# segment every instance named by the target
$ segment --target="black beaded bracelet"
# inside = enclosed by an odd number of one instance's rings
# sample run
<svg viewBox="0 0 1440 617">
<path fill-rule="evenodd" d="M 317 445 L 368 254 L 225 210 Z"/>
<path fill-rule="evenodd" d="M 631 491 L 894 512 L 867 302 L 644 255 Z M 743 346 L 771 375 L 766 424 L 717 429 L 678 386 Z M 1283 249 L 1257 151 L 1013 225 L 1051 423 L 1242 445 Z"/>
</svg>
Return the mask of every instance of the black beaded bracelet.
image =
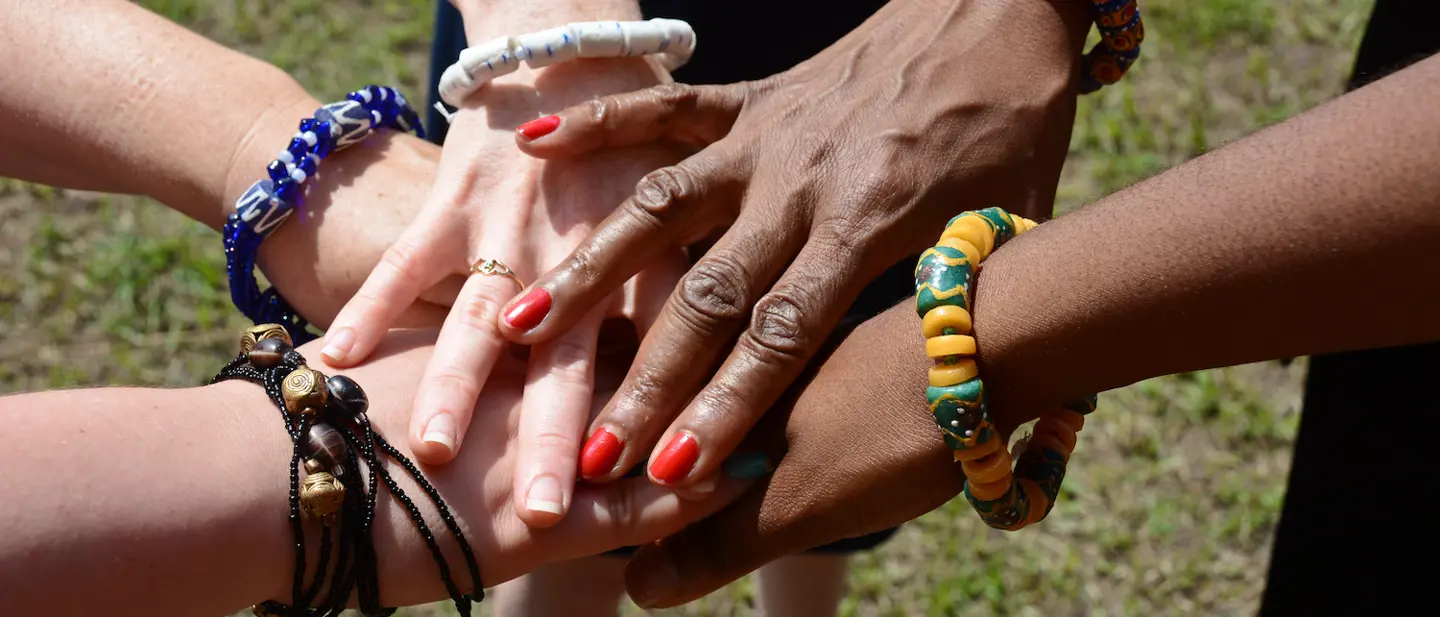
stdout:
<svg viewBox="0 0 1440 617">
<path fill-rule="evenodd" d="M 295 538 L 294 575 L 291 606 L 270 599 L 251 608 L 257 617 L 334 617 L 344 610 L 353 592 L 362 613 L 372 617 L 390 616 L 396 609 L 383 607 L 379 600 L 378 572 L 372 534 L 378 485 L 381 480 L 404 508 L 426 543 L 438 567 L 440 577 L 460 616 L 470 616 L 472 604 L 485 598 L 477 560 L 460 527 L 436 489 L 407 457 L 375 432 L 367 417 L 368 398 L 358 384 L 343 374 L 329 377 L 306 365 L 305 359 L 294 347 L 288 331 L 280 324 L 263 324 L 247 329 L 241 339 L 240 352 L 210 383 L 237 378 L 262 385 L 280 413 L 292 442 L 289 501 L 291 528 Z M 380 452 L 399 463 L 434 503 L 444 523 L 458 543 L 471 576 L 473 592 L 465 595 L 456 587 L 447 562 L 421 512 L 380 461 Z M 310 585 L 305 585 L 306 557 L 303 515 L 318 519 L 322 527 L 318 562 Z M 325 581 L 333 552 L 335 559 L 325 602 L 311 607 Z M 334 539 L 338 527 L 338 547 Z"/>
</svg>

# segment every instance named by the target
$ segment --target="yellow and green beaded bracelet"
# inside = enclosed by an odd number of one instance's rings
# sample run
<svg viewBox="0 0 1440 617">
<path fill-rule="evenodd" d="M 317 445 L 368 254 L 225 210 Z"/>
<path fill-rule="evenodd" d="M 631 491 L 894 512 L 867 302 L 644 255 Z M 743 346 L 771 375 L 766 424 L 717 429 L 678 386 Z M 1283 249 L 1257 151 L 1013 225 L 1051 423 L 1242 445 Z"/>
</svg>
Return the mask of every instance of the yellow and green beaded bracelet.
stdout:
<svg viewBox="0 0 1440 617">
<path fill-rule="evenodd" d="M 976 348 L 970 312 L 971 286 L 980 263 L 1006 241 L 1037 226 L 1035 222 L 997 208 L 962 213 L 950 220 L 938 243 L 922 254 L 915 269 L 917 314 L 921 315 L 927 355 L 935 360 L 926 394 L 929 407 L 944 437 L 966 474 L 965 496 L 988 526 L 1014 531 L 1043 519 L 1052 508 L 1065 473 L 1065 467 L 1087 414 L 1095 409 L 1094 395 L 1043 414 L 1034 427 L 1029 443 L 1012 470 L 1012 458 L 990 416 L 974 356 Z"/>
</svg>

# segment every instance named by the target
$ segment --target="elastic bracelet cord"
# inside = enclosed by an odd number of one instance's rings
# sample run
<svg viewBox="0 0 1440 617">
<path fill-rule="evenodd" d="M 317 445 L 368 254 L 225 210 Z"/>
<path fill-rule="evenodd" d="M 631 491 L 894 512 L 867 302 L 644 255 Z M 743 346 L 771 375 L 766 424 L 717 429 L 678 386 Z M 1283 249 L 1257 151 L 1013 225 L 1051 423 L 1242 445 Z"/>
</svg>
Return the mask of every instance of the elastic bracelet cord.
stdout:
<svg viewBox="0 0 1440 617">
<path fill-rule="evenodd" d="M 295 539 L 294 570 L 291 605 L 269 599 L 251 608 L 258 617 L 335 617 L 344 611 L 353 592 L 363 615 L 386 617 L 396 611 L 381 605 L 373 532 L 378 486 L 381 481 L 403 507 L 433 554 L 441 581 L 460 615 L 470 616 L 473 603 L 483 601 L 484 593 L 479 566 L 469 543 L 438 491 L 406 456 L 376 433 L 368 419 L 368 398 L 357 383 L 342 375 L 328 377 L 307 366 L 304 357 L 293 349 L 291 338 L 281 324 L 264 324 L 247 329 L 241 341 L 241 351 L 210 383 L 237 378 L 261 385 L 279 410 L 292 444 L 289 500 L 291 529 Z M 462 551 L 474 592 L 462 594 L 451 577 L 450 567 L 421 512 L 379 459 L 382 453 L 398 463 L 413 479 L 434 505 Z M 321 523 L 320 549 L 312 578 L 307 586 L 304 516 L 316 517 Z M 328 578 L 329 584 L 326 599 L 319 606 L 312 606 Z"/>
<path fill-rule="evenodd" d="M 1054 504 L 1085 416 L 1095 410 L 1096 398 L 1092 395 L 1041 415 L 1016 463 L 993 421 L 974 355 L 978 347 L 971 333 L 971 284 L 982 261 L 1008 240 L 1035 227 L 1037 223 L 996 208 L 964 213 L 950 220 L 938 244 L 922 253 L 915 270 L 917 313 L 921 316 L 927 355 L 937 362 L 930 370 L 926 398 L 932 415 L 966 475 L 965 497 L 989 527 L 1014 531 L 1044 519 Z"/>
<path fill-rule="evenodd" d="M 1092 0 L 1096 15 L 1095 22 L 1102 40 L 1090 50 L 1082 60 L 1079 90 L 1080 94 L 1088 94 L 1119 81 L 1138 58 L 1145 33 L 1137 0 Z"/>
<path fill-rule="evenodd" d="M 308 322 L 292 308 L 274 288 L 261 291 L 254 275 L 258 249 L 262 241 L 288 219 L 300 203 L 306 181 L 315 175 L 321 161 L 333 152 L 342 150 L 363 140 L 379 126 L 424 136 L 419 117 L 403 96 L 392 88 L 371 85 L 348 94 L 346 99 L 321 106 L 312 117 L 300 121 L 299 129 L 286 148 L 266 168 L 268 177 L 256 182 L 240 196 L 222 231 L 232 303 L 255 324 L 280 323 L 297 345 L 316 338 L 306 328 Z"/>
<path fill-rule="evenodd" d="M 669 19 L 653 19 L 644 21 L 579 22 L 518 36 L 501 37 L 463 50 L 456 61 L 441 74 L 438 91 L 443 103 L 458 108 L 466 98 L 491 80 L 518 70 L 521 61 L 533 69 L 579 58 L 611 58 L 656 55 L 664 69 L 672 71 L 684 65 L 694 53 L 696 39 L 692 27 L 684 21 Z M 438 101 L 435 107 L 448 119 L 451 113 Z"/>
</svg>

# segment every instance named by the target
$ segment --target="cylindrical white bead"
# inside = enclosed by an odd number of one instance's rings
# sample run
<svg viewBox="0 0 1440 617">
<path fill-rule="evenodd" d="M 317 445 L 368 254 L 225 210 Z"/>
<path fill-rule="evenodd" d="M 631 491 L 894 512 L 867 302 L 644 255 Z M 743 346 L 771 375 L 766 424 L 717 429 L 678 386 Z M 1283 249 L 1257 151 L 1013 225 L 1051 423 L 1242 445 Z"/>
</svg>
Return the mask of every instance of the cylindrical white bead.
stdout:
<svg viewBox="0 0 1440 617">
<path fill-rule="evenodd" d="M 571 28 L 577 35 L 579 40 L 578 45 L 579 56 L 586 58 L 620 57 L 624 51 L 624 33 L 620 22 L 580 22 L 571 24 Z"/>
<path fill-rule="evenodd" d="M 516 39 L 515 53 L 531 68 L 538 68 L 573 59 L 578 55 L 578 39 L 568 26 L 564 26 L 524 35 Z"/>
<path fill-rule="evenodd" d="M 444 102 L 454 107 L 459 107 L 465 98 L 479 87 L 471 77 L 470 78 L 458 62 L 448 67 L 442 74 L 438 90 L 441 98 Z"/>
<path fill-rule="evenodd" d="M 650 22 L 628 22 L 621 25 L 625 39 L 624 56 L 640 56 L 660 53 L 662 45 L 667 45 L 667 31 L 663 25 Z"/>
</svg>

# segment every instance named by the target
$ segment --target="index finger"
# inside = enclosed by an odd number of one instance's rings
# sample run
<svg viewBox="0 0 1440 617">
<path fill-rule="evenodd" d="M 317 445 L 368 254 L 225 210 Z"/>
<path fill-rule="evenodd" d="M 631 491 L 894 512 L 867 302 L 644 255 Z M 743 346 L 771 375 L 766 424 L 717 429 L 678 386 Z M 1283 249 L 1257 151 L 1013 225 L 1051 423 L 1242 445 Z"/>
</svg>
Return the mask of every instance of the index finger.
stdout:
<svg viewBox="0 0 1440 617">
<path fill-rule="evenodd" d="M 506 339 L 526 345 L 551 339 L 572 326 L 595 307 L 600 305 L 636 273 L 674 249 L 733 216 L 741 185 L 739 169 L 708 150 L 679 163 L 648 174 L 637 185 L 635 191 L 557 266 L 542 276 L 503 310 L 499 328 Z"/>
</svg>

